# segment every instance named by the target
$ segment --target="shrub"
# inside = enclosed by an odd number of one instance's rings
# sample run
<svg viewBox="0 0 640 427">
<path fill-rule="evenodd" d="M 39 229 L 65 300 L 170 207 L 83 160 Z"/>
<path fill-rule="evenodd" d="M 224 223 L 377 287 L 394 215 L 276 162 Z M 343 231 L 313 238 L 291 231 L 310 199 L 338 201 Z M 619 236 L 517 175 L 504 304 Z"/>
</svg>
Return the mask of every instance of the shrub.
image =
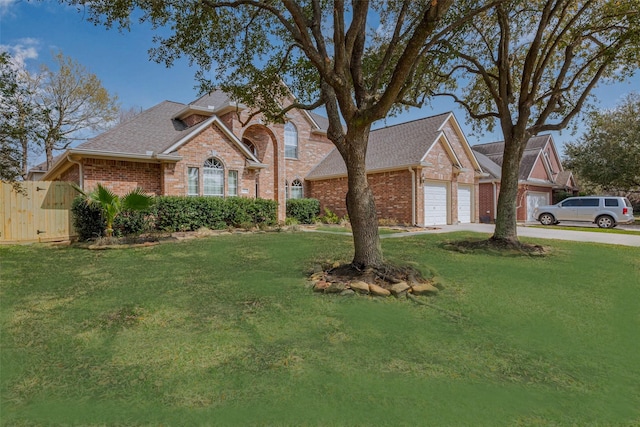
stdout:
<svg viewBox="0 0 640 427">
<path fill-rule="evenodd" d="M 150 210 L 138 211 L 123 211 L 115 218 L 113 227 L 115 236 L 125 236 L 138 235 L 149 232 L 154 231 L 155 227 L 155 209 L 148 209 Z"/>
<path fill-rule="evenodd" d="M 340 220 L 340 219 L 336 213 L 332 212 L 329 208 L 326 207 L 324 208 L 325 214 L 320 218 L 323 223 L 328 224 L 339 224 Z"/>
<path fill-rule="evenodd" d="M 255 225 L 262 224 L 270 225 L 276 222 L 277 202 L 272 200 L 243 198 L 237 197 L 222 198 L 214 197 L 190 197 L 165 196 L 157 198 L 156 207 L 156 228 L 165 231 L 193 231 L 203 227 L 214 229 L 223 229 L 229 226 L 237 227 L 249 224 Z"/>
<path fill-rule="evenodd" d="M 99 205 L 87 203 L 86 197 L 78 196 L 73 200 L 71 209 L 73 225 L 78 235 L 79 240 L 83 241 L 95 238 L 101 237 L 106 227 L 106 222 L 102 215 L 102 210 Z"/>
<path fill-rule="evenodd" d="M 305 224 L 313 224 L 316 220 L 316 218 L 320 211 L 320 204 L 319 200 L 310 198 L 305 198 L 303 199 L 291 199 L 287 200 L 286 213 L 287 217 L 294 218 L 300 223 Z"/>
</svg>

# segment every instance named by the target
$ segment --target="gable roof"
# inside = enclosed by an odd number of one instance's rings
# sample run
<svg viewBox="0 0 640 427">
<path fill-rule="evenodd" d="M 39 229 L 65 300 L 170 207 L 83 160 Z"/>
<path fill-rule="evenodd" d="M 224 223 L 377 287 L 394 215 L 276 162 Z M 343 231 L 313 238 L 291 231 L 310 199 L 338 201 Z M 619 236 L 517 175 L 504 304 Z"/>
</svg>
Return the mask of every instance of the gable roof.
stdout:
<svg viewBox="0 0 640 427">
<path fill-rule="evenodd" d="M 140 113 L 132 119 L 101 134 L 78 146 L 78 149 L 97 151 L 105 151 L 135 154 L 144 154 L 148 151 L 159 153 L 163 152 L 176 140 L 187 134 L 191 131 L 185 124 L 178 120 L 171 118 L 186 106 L 185 104 L 169 101 L 165 101 Z"/>
<path fill-rule="evenodd" d="M 490 143 L 474 145 L 470 148 L 475 152 L 476 156 L 484 171 L 489 173 L 492 179 L 501 179 L 501 168 L 503 161 L 504 141 L 499 141 Z M 549 142 L 553 145 L 552 136 L 547 134 L 531 137 L 527 142 L 520 165 L 519 174 L 519 180 L 525 181 L 529 178 L 539 156 L 541 152 Z"/>
<path fill-rule="evenodd" d="M 455 120 L 453 113 L 448 112 L 434 116 L 408 122 L 379 129 L 370 132 L 366 158 L 366 167 L 367 171 L 389 170 L 421 165 L 425 156 L 433 145 L 442 137 L 445 146 L 456 166 L 461 167 L 459 160 L 453 151 L 442 129 L 446 122 L 451 119 Z M 345 163 L 337 149 L 333 149 L 307 176 L 306 180 L 321 179 L 346 175 L 347 171 Z M 480 167 L 472 158 L 472 162 L 479 171 Z M 469 151 L 471 158 L 474 155 Z"/>
</svg>

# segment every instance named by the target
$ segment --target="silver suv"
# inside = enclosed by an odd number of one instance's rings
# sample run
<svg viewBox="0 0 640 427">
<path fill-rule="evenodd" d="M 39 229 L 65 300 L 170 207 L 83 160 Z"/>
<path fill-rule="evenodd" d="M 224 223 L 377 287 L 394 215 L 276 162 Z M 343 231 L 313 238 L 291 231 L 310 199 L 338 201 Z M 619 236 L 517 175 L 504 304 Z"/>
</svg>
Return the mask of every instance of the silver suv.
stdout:
<svg viewBox="0 0 640 427">
<path fill-rule="evenodd" d="M 597 224 L 601 228 L 612 228 L 619 224 L 626 224 L 634 222 L 633 209 L 631 203 L 626 197 L 600 196 L 588 196 L 586 197 L 574 197 L 568 198 L 555 205 L 541 206 L 537 207 L 534 211 L 534 217 L 544 225 L 550 225 L 559 223 L 561 221 L 584 221 Z"/>
</svg>

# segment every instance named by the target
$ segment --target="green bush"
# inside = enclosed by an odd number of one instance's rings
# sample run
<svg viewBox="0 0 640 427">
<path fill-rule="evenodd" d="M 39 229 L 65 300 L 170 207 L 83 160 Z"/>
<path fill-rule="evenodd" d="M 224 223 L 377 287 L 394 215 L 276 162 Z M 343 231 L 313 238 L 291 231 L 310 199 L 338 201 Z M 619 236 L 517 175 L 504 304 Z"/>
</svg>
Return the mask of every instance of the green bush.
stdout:
<svg viewBox="0 0 640 427">
<path fill-rule="evenodd" d="M 79 240 L 82 241 L 100 237 L 102 236 L 106 227 L 106 222 L 102 215 L 102 210 L 98 204 L 89 204 L 83 196 L 78 196 L 73 200 L 71 209 L 73 225 L 78 235 Z"/>
<path fill-rule="evenodd" d="M 141 211 L 123 211 L 115 218 L 113 226 L 115 236 L 122 236 L 141 235 L 139 234 L 150 232 L 155 230 L 155 210 L 153 207 L 151 210 Z"/>
<path fill-rule="evenodd" d="M 71 210 L 73 224 L 78 236 L 79 240 L 83 241 L 104 236 L 106 225 L 106 221 L 103 217 L 100 205 L 96 203 L 87 203 L 86 198 L 79 196 L 73 201 Z M 123 236 L 138 235 L 145 232 L 153 231 L 155 228 L 155 209 L 154 208 L 144 211 L 123 211 L 115 218 L 113 226 L 114 230 L 114 236 L 119 237 Z"/>
<path fill-rule="evenodd" d="M 191 197 L 163 196 L 156 199 L 156 228 L 165 231 L 193 231 L 203 227 L 214 229 L 223 229 L 229 226 L 237 227 L 250 223 L 255 225 L 262 224 L 270 225 L 276 222 L 277 202 L 272 200 L 242 198 L 238 197 L 221 198 L 215 197 Z"/>
<path fill-rule="evenodd" d="M 287 199 L 286 212 L 287 217 L 294 218 L 300 223 L 305 224 L 311 224 L 315 222 L 316 218 L 320 211 L 320 204 L 319 200 L 310 198 L 305 198 L 301 199 Z"/>
<path fill-rule="evenodd" d="M 325 207 L 324 209 L 325 213 L 320 219 L 323 223 L 328 224 L 338 224 L 340 223 L 340 219 L 338 215 L 329 209 L 329 208 Z"/>
</svg>

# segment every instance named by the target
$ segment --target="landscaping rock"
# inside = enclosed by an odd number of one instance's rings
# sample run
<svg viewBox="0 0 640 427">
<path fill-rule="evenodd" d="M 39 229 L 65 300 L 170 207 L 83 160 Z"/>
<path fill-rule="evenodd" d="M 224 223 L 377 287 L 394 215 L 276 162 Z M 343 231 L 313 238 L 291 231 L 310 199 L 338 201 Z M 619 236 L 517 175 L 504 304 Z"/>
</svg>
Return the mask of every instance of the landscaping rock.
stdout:
<svg viewBox="0 0 640 427">
<path fill-rule="evenodd" d="M 369 284 L 369 292 L 374 295 L 378 296 L 385 297 L 389 296 L 391 293 L 390 291 L 379 286 L 374 284 Z"/>
<path fill-rule="evenodd" d="M 346 284 L 345 284 L 341 282 L 338 282 L 334 283 L 330 283 L 328 287 L 323 291 L 326 293 L 340 293 L 346 289 Z"/>
<path fill-rule="evenodd" d="M 401 297 L 409 291 L 411 287 L 405 282 L 401 282 L 394 284 L 390 289 L 391 294 L 392 294 L 397 297 Z"/>
<path fill-rule="evenodd" d="M 347 297 L 354 296 L 356 292 L 351 289 L 346 289 L 340 293 L 340 296 L 345 296 Z"/>
<path fill-rule="evenodd" d="M 316 272 L 311 275 L 310 278 L 313 281 L 318 281 L 324 279 L 325 276 L 323 272 L 321 270 L 320 272 Z"/>
<path fill-rule="evenodd" d="M 350 283 L 350 287 L 355 291 L 362 294 L 368 294 L 369 292 L 369 284 L 366 283 L 361 281 L 357 281 Z"/>
<path fill-rule="evenodd" d="M 324 292 L 330 285 L 331 284 L 325 281 L 319 281 L 315 283 L 313 290 L 316 292 Z"/>
<path fill-rule="evenodd" d="M 437 294 L 439 290 L 435 287 L 429 284 L 424 283 L 426 284 L 420 284 L 414 285 L 411 287 L 413 295 L 435 295 Z"/>
</svg>

